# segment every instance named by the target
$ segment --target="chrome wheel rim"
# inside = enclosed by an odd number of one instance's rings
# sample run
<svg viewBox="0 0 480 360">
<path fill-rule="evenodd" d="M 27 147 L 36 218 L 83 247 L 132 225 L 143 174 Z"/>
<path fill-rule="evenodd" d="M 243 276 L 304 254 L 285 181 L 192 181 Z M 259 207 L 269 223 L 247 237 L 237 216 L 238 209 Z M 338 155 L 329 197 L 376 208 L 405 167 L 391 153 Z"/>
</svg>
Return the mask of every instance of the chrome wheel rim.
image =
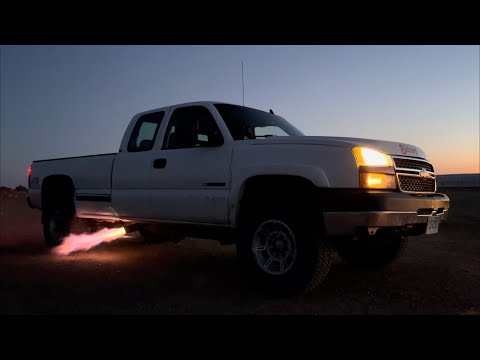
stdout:
<svg viewBox="0 0 480 360">
<path fill-rule="evenodd" d="M 284 223 L 278 220 L 268 220 L 261 224 L 256 231 L 253 237 L 252 246 L 252 250 L 257 263 L 260 268 L 267 273 L 273 275 L 282 275 L 289 271 L 295 261 L 297 254 L 296 244 L 294 235 L 290 228 Z"/>
</svg>

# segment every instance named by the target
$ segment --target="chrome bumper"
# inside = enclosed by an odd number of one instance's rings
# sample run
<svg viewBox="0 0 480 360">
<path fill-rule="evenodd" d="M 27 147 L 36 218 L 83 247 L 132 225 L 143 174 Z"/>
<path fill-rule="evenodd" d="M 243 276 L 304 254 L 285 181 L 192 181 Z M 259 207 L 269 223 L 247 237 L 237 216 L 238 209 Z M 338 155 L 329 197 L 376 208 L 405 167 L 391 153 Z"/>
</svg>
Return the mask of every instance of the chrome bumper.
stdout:
<svg viewBox="0 0 480 360">
<path fill-rule="evenodd" d="M 351 235 L 355 234 L 358 228 L 370 228 L 375 232 L 378 228 L 391 227 L 408 227 L 409 225 L 426 224 L 430 216 L 440 216 L 440 222 L 446 221 L 448 212 L 448 209 L 438 213 L 434 211 L 428 215 L 419 215 L 417 211 L 371 211 L 349 212 L 324 212 L 324 224 L 327 235 L 337 236 L 346 235 Z"/>
</svg>

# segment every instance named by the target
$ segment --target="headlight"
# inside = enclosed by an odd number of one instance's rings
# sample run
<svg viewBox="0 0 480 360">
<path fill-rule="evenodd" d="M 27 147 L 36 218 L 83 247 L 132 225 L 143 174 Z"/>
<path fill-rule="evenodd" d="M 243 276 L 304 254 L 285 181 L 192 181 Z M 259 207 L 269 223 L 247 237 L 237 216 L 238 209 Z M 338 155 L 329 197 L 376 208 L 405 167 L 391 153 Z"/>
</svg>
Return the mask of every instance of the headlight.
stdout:
<svg viewBox="0 0 480 360">
<path fill-rule="evenodd" d="M 359 184 L 361 189 L 396 189 L 397 185 L 392 160 L 390 156 L 376 150 L 362 147 L 357 147 L 352 150 L 355 156 L 359 172 Z"/>
<path fill-rule="evenodd" d="M 352 150 L 356 158 L 357 164 L 359 166 L 392 166 L 392 161 L 390 156 L 378 151 L 372 149 L 361 147 L 357 147 Z"/>
</svg>

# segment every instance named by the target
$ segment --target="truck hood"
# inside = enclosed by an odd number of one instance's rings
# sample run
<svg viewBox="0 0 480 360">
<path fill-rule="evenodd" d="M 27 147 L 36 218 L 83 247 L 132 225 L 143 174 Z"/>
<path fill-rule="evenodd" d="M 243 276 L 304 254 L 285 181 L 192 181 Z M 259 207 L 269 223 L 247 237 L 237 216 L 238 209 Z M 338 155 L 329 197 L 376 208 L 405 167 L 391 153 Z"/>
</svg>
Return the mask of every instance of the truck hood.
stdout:
<svg viewBox="0 0 480 360">
<path fill-rule="evenodd" d="M 358 146 L 366 147 L 380 151 L 390 155 L 394 155 L 414 157 L 426 159 L 426 153 L 418 147 L 413 145 L 404 143 L 360 138 L 338 137 L 316 136 L 290 136 L 286 137 L 271 137 L 264 139 L 252 140 L 248 141 L 253 145 L 284 144 L 320 145 L 345 147 L 351 149 Z"/>
</svg>

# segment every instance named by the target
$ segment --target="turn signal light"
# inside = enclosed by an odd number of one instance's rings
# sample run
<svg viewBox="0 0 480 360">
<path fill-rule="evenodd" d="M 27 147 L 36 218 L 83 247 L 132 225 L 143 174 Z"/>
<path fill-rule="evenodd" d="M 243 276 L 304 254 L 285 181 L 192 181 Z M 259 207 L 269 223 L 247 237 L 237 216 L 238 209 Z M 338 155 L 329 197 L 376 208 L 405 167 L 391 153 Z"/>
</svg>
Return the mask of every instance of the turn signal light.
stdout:
<svg viewBox="0 0 480 360">
<path fill-rule="evenodd" d="M 394 175 L 381 174 L 373 173 L 360 173 L 360 187 L 366 189 L 394 189 L 397 187 L 396 180 Z"/>
</svg>

